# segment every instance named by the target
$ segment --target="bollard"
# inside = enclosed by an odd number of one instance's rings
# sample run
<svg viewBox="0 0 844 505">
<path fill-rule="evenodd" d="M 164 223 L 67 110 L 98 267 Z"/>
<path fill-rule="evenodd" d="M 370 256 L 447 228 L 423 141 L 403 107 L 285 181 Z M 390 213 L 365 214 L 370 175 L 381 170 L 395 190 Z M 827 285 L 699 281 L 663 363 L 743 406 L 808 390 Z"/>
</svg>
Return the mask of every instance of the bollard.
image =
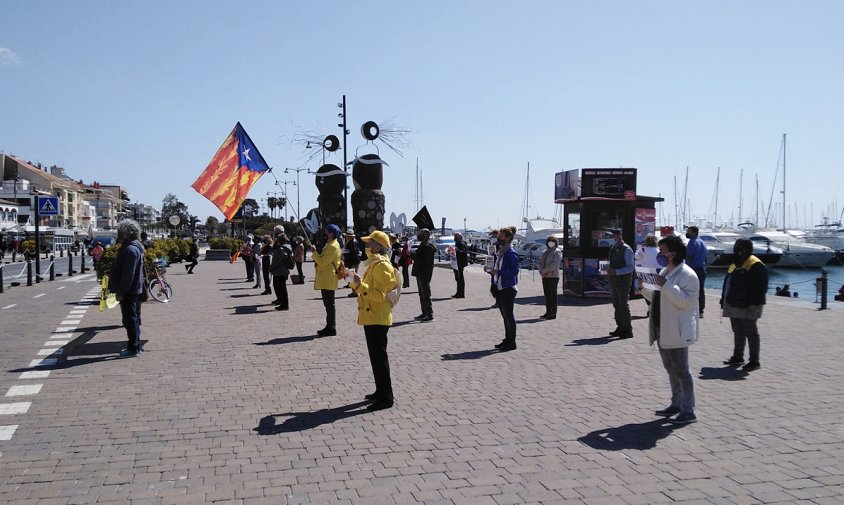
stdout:
<svg viewBox="0 0 844 505">
<path fill-rule="evenodd" d="M 60 251 L 60 257 L 64 257 L 64 248 L 61 248 Z"/>
<path fill-rule="evenodd" d="M 27 286 L 31 286 L 33 285 L 33 281 L 32 262 L 30 259 L 26 259 L 27 281 Z"/>
<path fill-rule="evenodd" d="M 55 278 L 55 265 L 54 260 L 55 258 L 52 254 L 49 259 L 50 259 L 49 274 L 49 280 L 54 282 Z"/>
<path fill-rule="evenodd" d="M 4 286 L 3 271 L 3 267 L 1 263 L 0 266 L 0 294 L 4 293 Z"/>
<path fill-rule="evenodd" d="M 68 254 L 68 277 L 70 277 L 74 274 L 73 267 L 73 256 L 72 254 Z"/>
<path fill-rule="evenodd" d="M 81 263 L 80 272 L 84 274 L 86 271 L 87 270 L 85 262 L 85 254 L 82 254 L 81 257 Z"/>
<path fill-rule="evenodd" d="M 827 310 L 827 300 L 828 278 L 828 271 L 821 269 L 821 277 L 817 279 L 818 285 L 820 291 L 821 299 L 821 305 L 819 310 Z"/>
</svg>

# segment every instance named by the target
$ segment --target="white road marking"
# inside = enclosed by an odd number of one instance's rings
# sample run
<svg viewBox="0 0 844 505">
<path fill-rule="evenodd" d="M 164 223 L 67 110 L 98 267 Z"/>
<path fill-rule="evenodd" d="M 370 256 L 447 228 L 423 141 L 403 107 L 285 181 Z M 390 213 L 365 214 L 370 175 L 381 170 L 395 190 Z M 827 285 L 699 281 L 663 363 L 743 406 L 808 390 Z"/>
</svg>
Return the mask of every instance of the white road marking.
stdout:
<svg viewBox="0 0 844 505">
<path fill-rule="evenodd" d="M 52 335 L 49 337 L 52 339 L 73 339 L 77 337 L 78 336 L 74 333 L 62 333 L 58 334 Z"/>
<path fill-rule="evenodd" d="M 87 311 L 87 306 L 86 308 L 82 308 L 78 309 L 75 308 L 70 311 L 69 314 L 82 314 L 84 315 Z"/>
<path fill-rule="evenodd" d="M 11 440 L 12 437 L 18 426 L 19 425 L 8 425 L 6 426 L 0 426 L 0 440 Z"/>
<path fill-rule="evenodd" d="M 36 359 L 31 361 L 28 368 L 34 368 L 44 366 L 52 366 L 56 364 L 58 360 L 57 358 L 46 358 L 42 359 Z"/>
<path fill-rule="evenodd" d="M 64 345 L 65 345 L 71 341 L 68 340 L 48 340 L 42 345 L 47 346 L 53 346 L 58 347 Z"/>
<path fill-rule="evenodd" d="M 63 282 L 81 282 L 81 281 L 91 277 L 95 277 L 97 275 L 94 273 L 90 274 L 84 274 L 73 277 L 68 278 L 62 281 Z"/>
<path fill-rule="evenodd" d="M 15 385 L 11 387 L 5 396 L 9 397 L 14 396 L 25 396 L 38 394 L 43 386 L 43 384 L 34 384 L 30 385 Z"/>
<path fill-rule="evenodd" d="M 65 286 L 61 286 L 56 289 L 59 290 L 65 289 Z"/>
<path fill-rule="evenodd" d="M 83 314 L 71 314 L 73 313 L 66 315 L 67 320 L 75 319 L 79 319 L 83 317 L 85 315 Z"/>
<path fill-rule="evenodd" d="M 7 415 L 22 414 L 26 413 L 31 406 L 32 402 L 15 402 L 17 403 L 0 404 L 0 415 Z"/>
<path fill-rule="evenodd" d="M 23 372 L 19 377 L 19 379 L 40 379 L 49 377 L 50 371 L 38 371 L 31 371 Z"/>
<path fill-rule="evenodd" d="M 59 354 L 63 352 L 63 348 L 59 347 L 55 349 L 42 349 L 38 351 L 37 355 L 42 356 L 50 356 L 54 354 Z"/>
<path fill-rule="evenodd" d="M 53 333 L 72 332 L 76 330 L 76 326 L 71 327 L 67 326 L 68 327 L 59 327 L 55 329 Z M 78 322 L 74 322 L 74 324 L 78 324 Z"/>
<path fill-rule="evenodd" d="M 65 320 L 60 323 L 60 325 L 71 325 L 76 326 L 78 325 L 80 321 L 76 320 Z"/>
<path fill-rule="evenodd" d="M 2 308 L 3 310 L 12 308 L 16 306 L 18 304 L 11 304 Z"/>
<path fill-rule="evenodd" d="M 39 298 L 45 295 L 46 294 L 43 293 L 33 296 L 34 300 L 36 298 Z"/>
</svg>

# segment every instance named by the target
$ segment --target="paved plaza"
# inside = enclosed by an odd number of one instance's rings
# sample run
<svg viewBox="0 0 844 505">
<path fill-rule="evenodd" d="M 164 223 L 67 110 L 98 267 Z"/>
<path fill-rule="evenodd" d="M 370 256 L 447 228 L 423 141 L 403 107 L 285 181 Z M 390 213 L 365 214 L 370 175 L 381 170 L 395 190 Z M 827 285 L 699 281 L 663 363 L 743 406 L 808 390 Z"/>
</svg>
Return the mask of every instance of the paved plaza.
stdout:
<svg viewBox="0 0 844 505">
<path fill-rule="evenodd" d="M 0 427 L 0 504 L 405 504 L 663 504 L 844 503 L 844 303 L 822 312 L 810 300 L 770 299 L 761 321 L 763 369 L 746 374 L 720 364 L 733 350 L 729 321 L 717 317 L 717 293 L 710 292 L 700 342 L 690 350 L 699 422 L 677 428 L 652 413 L 668 405 L 669 387 L 657 350 L 648 346 L 644 300 L 631 301 L 636 338 L 622 341 L 605 336 L 614 327 L 609 301 L 562 298 L 557 320 L 545 321 L 540 277 L 523 271 L 517 300 L 518 350 L 504 354 L 492 349 L 503 337 L 503 322 L 488 293 L 488 277 L 475 267 L 467 273 L 467 298 L 451 299 L 455 284 L 450 269 L 436 268 L 433 281 L 434 321 L 420 324 L 412 319 L 421 312 L 415 286 L 404 292 L 388 337 L 396 406 L 370 414 L 362 397 L 374 389 L 362 328 L 356 325 L 356 300 L 338 290 L 338 337 L 314 337 L 325 321 L 322 303 L 312 287 L 313 264 L 306 264 L 306 285 L 289 286 L 291 311 L 279 313 L 246 279 L 242 263 L 201 262 L 192 276 L 177 264 L 167 272 L 176 294 L 171 304 L 144 303 L 142 334 L 146 351 L 137 359 L 115 359 L 126 343 L 118 308 L 101 313 L 96 308 L 97 283 L 90 277 L 73 277 L 29 287 L 15 287 L 0 296 Z"/>
</svg>

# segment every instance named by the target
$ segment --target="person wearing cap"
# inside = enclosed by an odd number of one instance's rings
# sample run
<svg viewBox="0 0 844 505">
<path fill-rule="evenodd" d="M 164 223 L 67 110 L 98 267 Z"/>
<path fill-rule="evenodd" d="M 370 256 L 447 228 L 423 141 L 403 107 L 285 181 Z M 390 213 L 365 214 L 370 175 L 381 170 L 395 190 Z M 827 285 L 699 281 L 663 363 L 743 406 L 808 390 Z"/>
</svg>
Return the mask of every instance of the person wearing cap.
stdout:
<svg viewBox="0 0 844 505">
<path fill-rule="evenodd" d="M 375 392 L 364 396 L 368 400 L 374 401 L 366 408 L 371 411 L 391 408 L 394 402 L 387 348 L 388 341 L 387 334 L 392 322 L 392 306 L 386 294 L 397 287 L 397 276 L 389 258 L 391 247 L 388 236 L 382 231 L 375 231 L 361 239 L 371 253 L 364 263 L 364 271 L 362 276 L 356 271 L 350 284 L 352 290 L 358 294 L 358 314 L 357 323 L 363 327 L 376 388 Z"/>
<path fill-rule="evenodd" d="M 360 250 L 353 229 L 350 228 L 346 230 L 345 235 L 344 247 L 341 251 L 344 265 L 348 269 L 357 271 L 360 264 Z M 353 298 L 357 296 L 357 295 L 354 291 L 347 296 Z M 351 287 L 348 284 L 347 287 Z"/>
<path fill-rule="evenodd" d="M 623 241 L 621 228 L 614 228 L 610 230 L 613 237 L 614 243 L 610 249 L 608 275 L 612 293 L 612 300 L 615 311 L 614 316 L 617 328 L 608 334 L 623 339 L 633 337 L 631 318 L 629 306 L 629 294 L 631 287 L 634 265 L 634 253 L 631 247 Z"/>
<path fill-rule="evenodd" d="M 320 337 L 336 335 L 336 315 L 334 295 L 338 287 L 338 281 L 336 273 L 342 261 L 339 245 L 337 239 L 340 235 L 340 228 L 334 224 L 329 224 L 324 231 L 326 242 L 321 252 L 316 251 L 315 246 L 311 245 L 312 258 L 315 264 L 316 275 L 313 289 L 321 291 L 322 300 L 326 311 L 326 326 L 316 333 Z"/>
<path fill-rule="evenodd" d="M 419 244 L 415 252 L 412 253 L 413 265 L 411 275 L 416 277 L 422 313 L 414 319 L 424 322 L 434 320 L 431 296 L 431 281 L 433 273 L 434 263 L 435 256 L 437 252 L 435 246 L 430 243 L 430 230 L 423 228 L 419 230 L 418 236 Z"/>
</svg>

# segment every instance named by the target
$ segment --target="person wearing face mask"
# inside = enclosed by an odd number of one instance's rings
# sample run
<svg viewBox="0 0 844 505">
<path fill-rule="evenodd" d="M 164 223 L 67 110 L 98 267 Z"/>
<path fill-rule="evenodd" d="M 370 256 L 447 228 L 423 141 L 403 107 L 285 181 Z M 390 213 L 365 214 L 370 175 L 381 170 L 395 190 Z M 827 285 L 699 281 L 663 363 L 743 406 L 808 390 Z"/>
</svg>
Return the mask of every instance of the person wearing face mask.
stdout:
<svg viewBox="0 0 844 505">
<path fill-rule="evenodd" d="M 707 250 L 705 242 L 699 238 L 699 228 L 696 226 L 688 226 L 686 236 L 688 240 L 687 247 L 687 257 L 686 262 L 695 272 L 698 277 L 700 285 L 699 303 L 700 317 L 703 317 L 705 306 L 705 295 L 704 284 L 706 276 L 706 266 Z"/>
<path fill-rule="evenodd" d="M 436 249 L 434 245 L 430 243 L 430 230 L 423 228 L 419 232 L 418 236 L 419 244 L 415 252 L 412 253 L 413 266 L 411 275 L 416 277 L 422 313 L 414 319 L 425 322 L 434 320 L 431 296 L 431 279 L 432 279 Z"/>
<path fill-rule="evenodd" d="M 621 229 L 615 228 L 611 230 L 614 242 L 610 249 L 608 274 L 612 295 L 612 299 L 614 310 L 614 316 L 617 328 L 608 334 L 620 338 L 618 339 L 632 338 L 633 334 L 629 304 L 629 297 L 634 267 L 634 251 L 623 241 Z"/>
<path fill-rule="evenodd" d="M 557 310 L 557 288 L 560 277 L 560 266 L 562 259 L 562 254 L 558 247 L 558 240 L 555 236 L 551 235 L 547 237 L 546 247 L 539 259 L 538 269 L 542 279 L 543 292 L 545 298 L 546 310 L 544 314 L 539 319 L 552 320 L 556 318 Z"/>
<path fill-rule="evenodd" d="M 644 268 L 657 270 L 667 266 L 667 259 L 659 253 L 656 238 L 652 235 L 648 235 L 645 239 L 643 245 L 638 249 L 634 255 L 635 265 L 637 269 Z M 645 300 L 648 307 L 652 303 L 646 296 Z M 641 291 L 642 287 L 640 280 L 639 288 Z M 647 315 L 650 316 L 650 310 Z"/>
<path fill-rule="evenodd" d="M 505 330 L 505 338 L 498 344 L 494 346 L 502 352 L 516 350 L 516 322 L 514 314 L 514 303 L 517 292 L 518 278 L 520 266 L 519 255 L 512 249 L 511 244 L 517 229 L 513 226 L 499 229 L 499 239 L 502 245 L 496 255 L 495 263 L 491 272 L 497 291 L 497 302 L 503 319 Z"/>
<path fill-rule="evenodd" d="M 316 272 L 314 284 L 314 289 L 321 291 L 321 296 L 326 312 L 326 326 L 317 332 L 318 337 L 336 336 L 336 323 L 335 292 L 338 287 L 337 271 L 342 261 L 340 247 L 337 240 L 340 235 L 340 228 L 334 224 L 329 224 L 325 229 L 326 244 L 320 253 L 315 246 L 311 244 L 311 250 Z"/>
<path fill-rule="evenodd" d="M 734 337 L 734 348 L 732 356 L 723 363 L 727 365 L 739 365 L 744 363 L 744 353 L 745 345 L 749 345 L 749 360 L 741 369 L 748 372 L 760 369 L 760 338 L 757 324 L 762 315 L 768 288 L 768 273 L 766 265 L 752 254 L 753 244 L 749 239 L 741 238 L 734 243 L 734 263 L 730 265 L 724 280 L 720 302 L 724 317 L 729 317 Z"/>
<path fill-rule="evenodd" d="M 698 298 L 699 284 L 696 274 L 685 262 L 687 249 L 681 238 L 672 235 L 661 239 L 658 244 L 660 253 L 668 260 L 667 265 L 656 278 L 656 284 L 660 287 L 660 291 L 643 290 L 643 296 L 653 299 L 649 322 L 649 344 L 657 343 L 663 365 L 668 375 L 671 389 L 671 402 L 668 407 L 655 411 L 656 415 L 669 417 L 669 421 L 676 424 L 686 424 L 696 422 L 694 389 L 693 381 L 689 368 L 689 347 L 699 340 L 699 317 Z"/>
<path fill-rule="evenodd" d="M 364 263 L 364 272 L 362 276 L 356 272 L 350 284 L 351 289 L 358 294 L 358 314 L 357 323 L 363 326 L 376 388 L 375 392 L 366 395 L 365 399 L 374 401 L 366 408 L 371 411 L 392 408 L 394 401 L 387 347 L 388 342 L 387 335 L 392 322 L 392 306 L 386 294 L 396 288 L 398 280 L 389 256 L 391 248 L 388 236 L 383 231 L 375 231 L 362 239 L 367 249 L 367 259 Z"/>
</svg>

